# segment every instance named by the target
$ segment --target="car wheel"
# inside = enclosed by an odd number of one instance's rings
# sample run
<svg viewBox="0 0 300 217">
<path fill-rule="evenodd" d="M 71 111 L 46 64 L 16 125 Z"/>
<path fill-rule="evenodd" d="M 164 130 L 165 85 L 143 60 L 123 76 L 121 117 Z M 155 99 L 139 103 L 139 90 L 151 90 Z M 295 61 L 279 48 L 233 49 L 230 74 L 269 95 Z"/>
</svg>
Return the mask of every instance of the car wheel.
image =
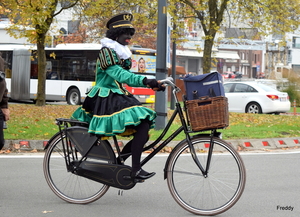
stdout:
<svg viewBox="0 0 300 217">
<path fill-rule="evenodd" d="M 258 103 L 254 102 L 250 102 L 246 107 L 246 111 L 244 112 L 249 113 L 255 113 L 259 114 L 263 112 L 262 111 L 261 107 Z"/>
</svg>

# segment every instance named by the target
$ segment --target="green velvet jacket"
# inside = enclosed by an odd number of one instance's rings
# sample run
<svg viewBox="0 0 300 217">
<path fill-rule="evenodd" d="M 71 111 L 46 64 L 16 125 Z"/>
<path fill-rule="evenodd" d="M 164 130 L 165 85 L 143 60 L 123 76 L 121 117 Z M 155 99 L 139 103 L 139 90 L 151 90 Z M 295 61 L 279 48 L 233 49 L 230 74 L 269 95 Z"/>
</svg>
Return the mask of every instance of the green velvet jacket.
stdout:
<svg viewBox="0 0 300 217">
<path fill-rule="evenodd" d="M 143 83 L 144 76 L 135 74 L 129 71 L 131 67 L 131 60 L 129 59 L 125 60 L 121 60 L 114 50 L 107 48 L 102 48 L 99 53 L 99 57 L 97 58 L 96 71 L 96 81 L 95 85 L 88 94 L 89 97 L 93 97 L 97 94 L 102 97 L 107 97 L 111 91 L 114 93 L 130 95 L 130 94 L 122 85 L 123 82 L 130 86 L 137 87 L 147 87 Z"/>
</svg>

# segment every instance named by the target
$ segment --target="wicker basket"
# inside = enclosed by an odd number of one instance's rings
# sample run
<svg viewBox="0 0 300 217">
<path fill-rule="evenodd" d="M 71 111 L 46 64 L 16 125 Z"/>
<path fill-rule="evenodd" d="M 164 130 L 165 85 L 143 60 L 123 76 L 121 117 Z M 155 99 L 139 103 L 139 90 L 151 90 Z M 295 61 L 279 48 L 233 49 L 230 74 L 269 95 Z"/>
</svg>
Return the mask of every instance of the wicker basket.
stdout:
<svg viewBox="0 0 300 217">
<path fill-rule="evenodd" d="M 228 102 L 227 98 L 221 96 L 219 97 L 215 97 L 204 99 L 191 100 L 185 101 L 187 110 L 187 114 L 192 131 L 202 131 L 207 130 L 224 128 L 229 126 Z"/>
</svg>

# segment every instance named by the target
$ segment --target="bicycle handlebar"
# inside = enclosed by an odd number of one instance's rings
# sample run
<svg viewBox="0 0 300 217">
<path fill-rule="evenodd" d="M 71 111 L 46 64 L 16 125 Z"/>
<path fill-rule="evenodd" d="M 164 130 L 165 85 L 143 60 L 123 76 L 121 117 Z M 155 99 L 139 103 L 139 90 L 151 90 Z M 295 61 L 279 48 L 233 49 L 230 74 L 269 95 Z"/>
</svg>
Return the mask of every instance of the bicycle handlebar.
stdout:
<svg viewBox="0 0 300 217">
<path fill-rule="evenodd" d="M 171 77 L 167 77 L 166 79 L 160 80 L 160 83 L 172 86 L 174 89 L 176 86 L 174 83 L 174 79 Z"/>
<path fill-rule="evenodd" d="M 164 85 L 169 86 L 167 85 L 171 86 L 173 89 L 173 94 L 175 98 L 176 102 L 178 102 L 178 100 L 176 94 L 177 93 L 181 91 L 181 89 L 174 84 L 174 79 L 171 77 L 167 77 L 166 79 L 160 80 L 161 85 L 162 84 L 166 84 Z"/>
</svg>

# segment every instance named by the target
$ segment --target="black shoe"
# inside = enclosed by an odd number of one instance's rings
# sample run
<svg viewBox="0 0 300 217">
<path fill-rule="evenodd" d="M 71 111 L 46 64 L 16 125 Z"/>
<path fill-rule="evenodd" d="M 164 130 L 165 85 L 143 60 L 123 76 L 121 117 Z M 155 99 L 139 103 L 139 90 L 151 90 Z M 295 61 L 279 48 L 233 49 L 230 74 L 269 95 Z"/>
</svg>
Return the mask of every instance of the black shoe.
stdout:
<svg viewBox="0 0 300 217">
<path fill-rule="evenodd" d="M 120 157 L 118 157 L 116 161 L 116 164 L 121 165 L 125 164 L 124 163 L 124 159 L 122 163 Z"/>
<path fill-rule="evenodd" d="M 150 178 L 156 174 L 155 172 L 149 173 L 147 172 L 142 169 L 138 170 L 135 174 L 132 173 L 131 175 L 132 179 L 136 179 L 143 180 Z"/>
</svg>

